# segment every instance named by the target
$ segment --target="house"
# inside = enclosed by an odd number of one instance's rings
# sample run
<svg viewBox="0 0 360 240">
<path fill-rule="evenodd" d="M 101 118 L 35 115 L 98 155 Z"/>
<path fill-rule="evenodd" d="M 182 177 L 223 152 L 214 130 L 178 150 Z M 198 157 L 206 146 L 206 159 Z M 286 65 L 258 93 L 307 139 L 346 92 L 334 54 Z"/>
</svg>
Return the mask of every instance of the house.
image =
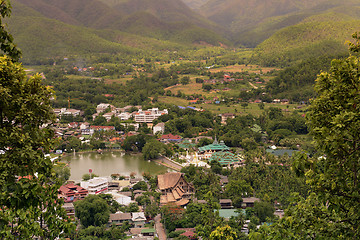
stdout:
<svg viewBox="0 0 360 240">
<path fill-rule="evenodd" d="M 66 115 L 79 116 L 81 115 L 81 111 L 80 110 L 72 109 L 63 108 L 59 109 L 54 109 L 54 112 L 56 116 Z"/>
<path fill-rule="evenodd" d="M 260 200 L 259 198 L 252 197 L 248 197 L 250 198 L 242 198 L 241 208 L 246 209 L 244 208 L 250 207 L 254 207 L 254 203 L 257 201 L 261 201 Z"/>
<path fill-rule="evenodd" d="M 75 218 L 75 209 L 73 203 L 64 203 L 62 206 L 65 210 L 68 217 L 74 220 Z"/>
<path fill-rule="evenodd" d="M 273 103 L 280 103 L 282 101 L 279 99 L 273 99 Z"/>
<path fill-rule="evenodd" d="M 88 194 L 88 190 L 80 186 L 79 186 L 72 183 L 64 185 L 63 185 L 59 188 L 58 192 L 58 196 L 59 198 L 63 198 L 65 203 L 70 203 L 75 201 L 84 199 Z"/>
<path fill-rule="evenodd" d="M 79 116 L 81 115 L 81 111 L 76 109 L 65 109 L 65 111 L 61 113 L 61 115 L 74 116 Z"/>
<path fill-rule="evenodd" d="M 90 123 L 86 122 L 82 122 L 84 123 L 81 123 L 79 129 L 80 127 L 80 130 L 88 129 L 90 127 Z"/>
<path fill-rule="evenodd" d="M 127 206 L 134 201 L 131 200 L 131 197 L 125 195 L 120 192 L 118 192 L 115 190 L 111 191 L 106 194 L 108 194 L 112 195 L 113 198 L 118 204 Z"/>
<path fill-rule="evenodd" d="M 131 218 L 133 225 L 134 223 L 135 228 L 142 227 L 145 225 L 146 219 L 144 212 L 134 212 L 130 214 L 132 215 L 132 218 Z"/>
<path fill-rule="evenodd" d="M 108 191 L 108 179 L 103 177 L 96 177 L 92 179 L 91 179 L 88 181 L 81 181 L 80 186 L 88 190 L 89 194 L 97 194 L 104 193 Z"/>
<path fill-rule="evenodd" d="M 173 203 L 179 206 L 184 206 L 188 204 L 190 199 L 194 193 L 194 187 L 189 183 L 185 179 L 183 173 L 174 172 L 170 172 L 162 175 L 158 175 L 158 189 L 162 194 L 160 197 L 160 205 L 165 205 L 171 203 Z"/>
<path fill-rule="evenodd" d="M 110 112 L 103 114 L 103 117 L 109 122 L 114 115 L 115 117 L 115 113 L 113 112 Z"/>
<path fill-rule="evenodd" d="M 138 123 L 119 123 L 126 128 L 130 127 L 128 126 L 133 126 L 134 127 L 134 131 L 138 131 L 138 130 L 140 126 L 140 124 Z"/>
<path fill-rule="evenodd" d="M 71 128 L 77 128 L 79 125 L 79 123 L 75 122 L 70 122 L 72 123 L 68 123 L 68 127 Z"/>
<path fill-rule="evenodd" d="M 180 142 L 182 139 L 182 137 L 178 135 L 166 134 L 168 135 L 162 135 L 159 140 L 164 143 L 173 142 Z"/>
<path fill-rule="evenodd" d="M 115 107 L 114 106 L 110 104 L 100 103 L 98 106 L 97 104 L 96 111 L 98 114 L 104 112 L 108 107 L 109 109 L 110 107 L 111 111 L 115 110 Z"/>
<path fill-rule="evenodd" d="M 151 237 L 155 236 L 155 229 L 153 228 L 143 228 L 141 231 L 141 235 L 145 237 Z"/>
<path fill-rule="evenodd" d="M 94 125 L 90 126 L 90 129 L 93 129 L 95 131 L 104 131 L 115 130 L 115 127 L 113 126 L 92 126 Z"/>
<path fill-rule="evenodd" d="M 222 210 L 223 209 L 231 209 L 233 208 L 232 204 L 232 200 L 230 199 L 220 199 L 219 202 Z"/>
<path fill-rule="evenodd" d="M 119 119 L 120 117 L 120 120 L 125 121 L 123 120 L 128 120 L 132 117 L 132 113 L 125 112 L 121 112 L 118 116 Z"/>
<path fill-rule="evenodd" d="M 110 214 L 109 224 L 110 222 L 110 224 L 121 225 L 126 221 L 131 222 L 132 217 L 131 214 L 132 213 L 116 213 L 114 214 Z"/>
<path fill-rule="evenodd" d="M 130 239 L 137 240 L 150 240 L 154 239 L 155 233 L 155 229 L 153 228 L 139 228 L 133 227 L 135 228 L 130 228 L 130 234 L 128 234 L 132 236 L 132 238 Z"/>
<path fill-rule="evenodd" d="M 153 127 L 153 133 L 154 135 L 159 132 L 159 133 L 163 134 L 165 130 L 165 123 L 161 122 L 162 123 L 159 123 Z"/>
<path fill-rule="evenodd" d="M 222 124 L 226 124 L 227 119 L 231 119 L 235 118 L 235 114 L 229 113 L 223 113 L 225 114 L 221 114 L 221 122 Z"/>
<path fill-rule="evenodd" d="M 281 104 L 288 104 L 291 102 L 287 99 L 281 99 Z"/>
</svg>

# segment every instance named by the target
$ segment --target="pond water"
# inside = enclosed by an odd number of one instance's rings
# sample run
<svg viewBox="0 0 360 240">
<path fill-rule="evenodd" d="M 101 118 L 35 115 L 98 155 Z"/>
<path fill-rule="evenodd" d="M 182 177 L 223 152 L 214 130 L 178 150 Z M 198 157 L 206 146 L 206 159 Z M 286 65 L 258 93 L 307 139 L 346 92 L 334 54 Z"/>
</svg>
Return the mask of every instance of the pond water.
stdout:
<svg viewBox="0 0 360 240">
<path fill-rule="evenodd" d="M 62 162 L 68 162 L 71 170 L 71 175 L 70 180 L 78 181 L 82 179 L 83 174 L 89 173 L 89 169 L 92 169 L 92 172 L 100 176 L 109 176 L 117 173 L 121 175 L 125 175 L 129 176 L 133 171 L 137 176 L 141 176 L 142 172 L 148 172 L 152 175 L 162 174 L 170 170 L 166 167 L 158 164 L 152 161 L 143 160 L 141 154 L 132 155 L 119 152 L 103 152 L 102 154 L 94 153 L 83 153 L 71 155 L 62 158 Z"/>
</svg>

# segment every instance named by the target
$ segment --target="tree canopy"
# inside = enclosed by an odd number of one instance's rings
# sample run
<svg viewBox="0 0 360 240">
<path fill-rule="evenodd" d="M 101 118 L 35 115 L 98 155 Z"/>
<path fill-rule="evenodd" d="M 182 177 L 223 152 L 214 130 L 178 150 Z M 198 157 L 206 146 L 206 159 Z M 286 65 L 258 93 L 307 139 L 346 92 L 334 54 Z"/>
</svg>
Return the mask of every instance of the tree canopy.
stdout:
<svg viewBox="0 0 360 240">
<path fill-rule="evenodd" d="M 330 72 L 322 72 L 316 80 L 315 89 L 318 95 L 316 99 L 312 100 L 307 116 L 310 132 L 314 137 L 315 142 L 319 155 L 311 159 L 304 155 L 299 155 L 294 161 L 293 167 L 298 174 L 303 174 L 310 189 L 310 195 L 306 198 L 296 195 L 285 216 L 276 224 L 269 228 L 265 227 L 261 230 L 263 236 L 269 239 L 277 239 L 281 238 L 288 239 L 356 239 L 360 238 L 360 216 L 358 210 L 360 206 L 360 185 L 359 181 L 360 167 L 360 115 L 359 111 L 360 105 L 360 58 L 350 55 L 347 59 L 332 60 Z M 350 46 L 356 50 L 358 46 L 354 44 Z M 254 233 L 250 239 L 256 239 Z"/>
</svg>

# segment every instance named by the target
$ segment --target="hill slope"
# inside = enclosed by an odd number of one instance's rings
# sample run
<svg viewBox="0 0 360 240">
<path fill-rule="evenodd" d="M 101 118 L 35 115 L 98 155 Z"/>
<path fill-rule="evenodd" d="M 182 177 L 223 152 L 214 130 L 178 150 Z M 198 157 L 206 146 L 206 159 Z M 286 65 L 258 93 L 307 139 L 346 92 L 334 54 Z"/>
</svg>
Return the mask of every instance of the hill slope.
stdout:
<svg viewBox="0 0 360 240">
<path fill-rule="evenodd" d="M 327 13 L 309 17 L 305 19 L 300 23 L 293 26 L 287 27 L 280 30 L 262 43 L 256 48 L 256 54 L 253 59 L 263 64 L 268 65 L 287 66 L 292 64 L 297 61 L 303 60 L 312 57 L 328 55 L 340 54 L 347 51 L 346 41 L 351 39 L 351 34 L 360 29 L 360 20 L 351 17 L 347 15 L 342 15 L 331 11 Z M 359 11 L 360 11 L 360 6 L 353 9 Z"/>
<path fill-rule="evenodd" d="M 234 32 L 238 32 L 255 25 L 259 23 L 263 20 L 270 17 L 279 16 L 300 11 L 306 9 L 310 9 L 323 2 L 328 0 L 221 0 L 223 1 L 215 0 L 210 0 L 201 8 L 200 12 L 211 20 L 225 27 L 229 28 Z"/>
<path fill-rule="evenodd" d="M 243 30 L 235 35 L 233 39 L 236 44 L 244 45 L 250 47 L 254 47 L 269 37 L 277 31 L 287 27 L 296 25 L 308 21 L 329 21 L 333 22 L 342 21 L 346 21 L 360 19 L 360 15 L 358 11 L 358 6 L 360 6 L 360 0 L 350 0 L 345 2 L 335 1 L 330 1 L 324 2 L 312 8 L 280 16 L 273 17 L 265 19 L 256 25 Z"/>
</svg>

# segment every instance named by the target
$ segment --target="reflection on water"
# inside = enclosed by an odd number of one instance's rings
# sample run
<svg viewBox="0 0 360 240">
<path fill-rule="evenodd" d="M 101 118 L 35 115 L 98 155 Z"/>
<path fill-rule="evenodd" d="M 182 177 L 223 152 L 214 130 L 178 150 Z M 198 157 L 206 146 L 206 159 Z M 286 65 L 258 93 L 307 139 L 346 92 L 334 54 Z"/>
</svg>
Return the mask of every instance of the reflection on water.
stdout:
<svg viewBox="0 0 360 240">
<path fill-rule="evenodd" d="M 114 173 L 117 173 L 123 175 L 128 175 L 132 172 L 139 176 L 144 172 L 148 172 L 153 175 L 157 174 L 161 174 L 166 172 L 169 170 L 165 166 L 159 165 L 154 162 L 150 161 L 146 161 L 142 159 L 142 155 L 138 154 L 134 155 L 125 154 L 120 152 L 104 152 L 103 154 L 93 153 L 85 153 L 79 154 L 63 157 L 63 161 L 69 162 L 71 170 L 71 180 L 81 180 L 83 174 L 89 173 L 89 169 L 92 169 L 92 172 L 100 176 L 109 176 Z"/>
</svg>

